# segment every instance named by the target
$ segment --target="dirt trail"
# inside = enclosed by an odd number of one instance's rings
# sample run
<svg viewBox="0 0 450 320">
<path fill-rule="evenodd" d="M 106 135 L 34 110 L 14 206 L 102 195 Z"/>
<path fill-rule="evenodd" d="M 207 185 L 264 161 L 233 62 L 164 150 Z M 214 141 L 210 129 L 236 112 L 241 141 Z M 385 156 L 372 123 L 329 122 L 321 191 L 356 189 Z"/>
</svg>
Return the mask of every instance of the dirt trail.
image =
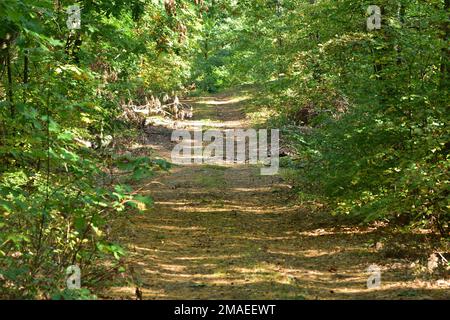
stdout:
<svg viewBox="0 0 450 320">
<path fill-rule="evenodd" d="M 383 259 L 371 244 L 380 235 L 376 227 L 358 227 L 347 225 L 324 213 L 312 213 L 291 201 L 293 195 L 289 185 L 279 176 L 261 176 L 258 167 L 246 165 L 222 166 L 189 165 L 178 166 L 140 186 L 155 199 L 155 207 L 144 214 L 134 216 L 122 234 L 122 241 L 128 244 L 130 269 L 133 274 L 134 284 L 113 287 L 108 296 L 116 298 L 135 299 L 135 284 L 139 286 L 144 299 L 338 299 L 383 298 L 441 298 L 445 296 L 444 288 L 431 288 L 428 282 L 416 280 L 409 270 L 409 260 Z M 194 129 L 200 125 L 221 128 L 240 128 L 248 126 L 244 112 L 245 98 L 225 95 L 195 99 L 196 116 L 192 120 L 176 123 L 177 127 Z M 149 129 L 148 145 L 160 155 L 168 159 L 173 145 L 170 141 L 170 128 Z M 366 269 L 373 263 L 380 265 L 382 272 L 382 288 L 368 291 L 366 283 L 368 276 Z"/>
</svg>

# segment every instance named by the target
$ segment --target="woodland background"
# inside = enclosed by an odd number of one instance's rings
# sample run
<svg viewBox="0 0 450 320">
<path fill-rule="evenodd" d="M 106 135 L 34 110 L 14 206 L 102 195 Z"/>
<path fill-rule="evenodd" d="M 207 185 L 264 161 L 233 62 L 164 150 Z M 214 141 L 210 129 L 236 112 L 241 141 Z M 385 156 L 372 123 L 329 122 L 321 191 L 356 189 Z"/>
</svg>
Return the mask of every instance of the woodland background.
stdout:
<svg viewBox="0 0 450 320">
<path fill-rule="evenodd" d="M 107 269 L 120 272 L 120 259 L 125 253 L 120 244 L 111 240 L 107 224 L 118 217 L 151 207 L 152 199 L 134 190 L 128 182 L 146 178 L 171 166 L 164 161 L 145 157 L 131 157 L 123 151 L 123 142 L 136 136 L 140 127 L 124 118 L 123 101 L 143 102 L 149 96 L 161 97 L 166 94 L 184 96 L 217 91 L 240 85 L 252 85 L 258 94 L 253 107 L 272 116 L 265 126 L 282 129 L 283 136 L 291 151 L 282 161 L 287 177 L 295 184 L 299 201 L 323 200 L 331 214 L 346 214 L 363 223 L 381 219 L 400 226 L 407 232 L 416 228 L 428 228 L 445 239 L 449 236 L 449 74 L 449 0 L 443 0 L 317 0 L 245 0 L 235 1 L 213 0 L 87 0 L 78 2 L 62 0 L 1 0 L 0 5 L 0 298 L 89 298 L 92 294 L 87 288 L 76 293 L 64 289 L 65 267 L 77 263 L 85 271 L 84 282 L 92 284 L 100 282 Z M 369 33 L 366 27 L 368 5 L 379 5 L 382 9 L 382 28 Z M 80 30 L 68 31 L 66 7 L 78 3 L 82 8 Z"/>
</svg>

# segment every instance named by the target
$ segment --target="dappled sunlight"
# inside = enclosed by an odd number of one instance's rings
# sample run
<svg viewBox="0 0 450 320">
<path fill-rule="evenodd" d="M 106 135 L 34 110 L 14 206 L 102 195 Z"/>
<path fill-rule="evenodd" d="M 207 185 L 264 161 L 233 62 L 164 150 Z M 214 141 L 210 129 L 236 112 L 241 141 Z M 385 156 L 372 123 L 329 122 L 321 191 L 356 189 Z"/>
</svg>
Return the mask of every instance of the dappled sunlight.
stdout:
<svg viewBox="0 0 450 320">
<path fill-rule="evenodd" d="M 238 192 L 246 192 L 250 193 L 263 192 L 269 192 L 273 190 L 273 187 L 261 187 L 259 188 L 236 188 L 232 189 L 233 191 Z"/>
<path fill-rule="evenodd" d="M 271 0 L 267 1 L 205 0 L 0 0 L 0 300 L 172 299 L 259 299 L 450 299 L 449 120 L 450 54 L 449 45 L 450 0 L 402 1 Z M 194 320 L 206 308 L 180 303 L 171 316 Z M 267 306 L 235 306 L 225 313 L 268 313 Z M 149 310 L 150 318 L 159 320 L 154 310 Z"/>
<path fill-rule="evenodd" d="M 297 237 L 286 237 L 282 236 L 274 237 L 266 236 L 262 237 L 252 236 L 235 236 L 234 238 L 238 239 L 242 239 L 254 241 L 271 241 L 288 240 L 297 239 Z"/>
<path fill-rule="evenodd" d="M 269 249 L 268 252 L 272 254 L 281 255 L 285 255 L 297 257 L 299 256 L 306 257 L 316 257 L 327 256 L 333 253 L 328 250 L 307 250 L 293 251 L 295 252 L 289 251 L 282 251 Z"/>
<path fill-rule="evenodd" d="M 205 228 L 198 227 L 194 226 L 188 227 L 184 227 L 169 225 L 170 226 L 164 225 L 166 226 L 156 225 L 150 225 L 145 227 L 150 230 L 158 230 L 177 231 L 188 231 L 205 230 Z"/>
<path fill-rule="evenodd" d="M 145 214 L 134 217 L 124 233 L 132 233 L 128 248 L 131 254 L 129 265 L 133 265 L 133 277 L 138 278 L 144 299 L 342 299 L 369 298 L 400 295 L 404 290 L 417 290 L 417 295 L 428 294 L 431 289 L 425 292 L 427 281 L 417 282 L 410 272 L 408 262 L 383 258 L 378 251 L 371 247 L 371 243 L 382 237 L 383 224 L 360 226 L 349 224 L 320 210 L 314 212 L 298 203 L 292 201 L 292 188 L 278 176 L 261 176 L 258 166 L 236 164 L 216 165 L 175 165 L 168 173 L 163 173 L 141 185 L 154 199 L 154 207 Z M 167 126 L 195 130 L 201 128 L 224 128 L 237 125 L 242 128 L 245 123 L 239 104 L 246 101 L 244 97 L 219 99 L 210 97 L 203 99 L 194 98 L 191 102 L 196 104 L 198 113 L 190 120 L 178 121 Z M 367 290 L 368 267 L 375 262 L 382 270 L 382 287 L 378 290 Z M 173 144 L 167 142 L 171 135 L 161 129 L 152 143 L 158 146 L 163 156 L 168 157 Z M 135 290 L 127 285 L 112 290 L 112 296 L 133 297 Z M 433 288 L 438 296 L 443 293 Z"/>
<path fill-rule="evenodd" d="M 202 127 L 202 128 L 207 129 L 223 129 L 240 128 L 243 124 L 243 122 L 239 120 L 234 120 L 218 122 L 205 120 L 182 120 L 184 121 L 179 120 L 171 126 L 175 129 L 183 129 L 195 131 Z"/>
<path fill-rule="evenodd" d="M 110 289 L 113 294 L 112 298 L 129 297 L 134 297 L 135 295 L 135 288 L 133 287 L 111 287 Z M 167 299 L 167 295 L 166 294 L 165 295 L 163 290 L 154 290 L 146 288 L 142 288 L 141 291 L 142 291 L 144 296 L 148 299 L 156 298 L 161 299 Z"/>
<path fill-rule="evenodd" d="M 238 97 L 222 99 L 220 100 L 215 97 L 211 97 L 206 99 L 200 99 L 195 101 L 196 104 L 216 105 L 226 105 L 239 103 L 247 100 L 251 97 L 247 96 L 242 96 Z"/>
<path fill-rule="evenodd" d="M 175 208 L 171 207 L 172 211 L 184 212 L 189 213 L 189 212 L 194 213 L 209 213 L 213 214 L 218 213 L 229 213 L 233 210 L 239 209 L 241 213 L 247 213 L 257 215 L 277 214 L 281 214 L 284 212 L 274 212 L 273 208 L 263 209 L 256 207 L 252 207 L 248 206 L 244 209 L 234 206 L 221 208 L 213 207 L 206 207 L 195 206 L 191 207 L 181 207 Z"/>
<path fill-rule="evenodd" d="M 351 228 L 341 229 L 337 230 L 333 228 L 327 229 L 320 228 L 318 229 L 300 232 L 297 233 L 300 235 L 309 236 L 314 237 L 326 235 L 345 234 L 364 234 L 373 232 L 377 229 L 375 228 L 367 228 L 367 230 L 363 230 L 360 228 Z"/>
<path fill-rule="evenodd" d="M 175 257 L 172 259 L 177 260 L 185 260 L 189 261 L 196 260 L 215 260 L 213 259 L 219 260 L 238 259 L 243 257 L 242 255 L 236 254 L 234 255 L 214 255 L 213 257 L 209 256 L 205 256 L 185 257 Z"/>
</svg>

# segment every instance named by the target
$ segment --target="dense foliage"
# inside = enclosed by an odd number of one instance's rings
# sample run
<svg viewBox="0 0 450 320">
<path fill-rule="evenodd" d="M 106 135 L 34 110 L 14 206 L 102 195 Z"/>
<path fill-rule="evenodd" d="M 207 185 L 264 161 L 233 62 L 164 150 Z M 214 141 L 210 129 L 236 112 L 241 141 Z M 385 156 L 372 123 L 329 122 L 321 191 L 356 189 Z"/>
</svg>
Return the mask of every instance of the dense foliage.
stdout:
<svg viewBox="0 0 450 320">
<path fill-rule="evenodd" d="M 123 178 L 118 179 L 113 172 L 130 173 L 133 180 L 149 176 L 152 170 L 168 166 L 159 160 L 121 156 L 116 142 L 130 126 L 122 118 L 121 102 L 149 92 L 159 95 L 162 91 L 182 90 L 182 85 L 189 76 L 188 57 L 196 40 L 187 33 L 187 25 L 195 30 L 202 7 L 193 0 L 181 3 L 150 1 L 78 1 L 81 11 L 81 28 L 70 30 L 66 24 L 68 18 L 67 7 L 76 3 L 71 1 L 47 0 L 16 0 L 0 2 L 0 230 L 0 297 L 51 297 L 64 298 L 67 293 L 57 291 L 65 287 L 66 267 L 77 263 L 83 271 L 84 288 L 96 282 L 102 273 L 95 270 L 104 267 L 97 259 L 110 255 L 119 260 L 124 250 L 107 236 L 111 223 L 120 213 L 146 209 L 146 205 L 151 205 L 151 199 L 135 193 Z M 113 269 L 117 270 L 119 265 L 113 263 Z"/>
<path fill-rule="evenodd" d="M 210 89 L 234 83 L 258 83 L 263 85 L 261 94 L 263 103 L 278 111 L 279 119 L 274 125 L 283 127 L 297 154 L 289 166 L 295 170 L 290 175 L 301 187 L 303 197 L 321 198 L 329 202 L 334 211 L 356 215 L 367 221 L 382 218 L 391 219 L 400 216 L 402 223 L 411 222 L 435 226 L 442 234 L 448 234 L 449 208 L 448 180 L 449 122 L 448 102 L 449 26 L 449 1 L 377 1 L 279 0 L 275 1 L 239 1 L 239 6 L 229 10 L 210 31 L 215 45 L 210 51 L 208 68 L 212 70 L 206 89 Z M 367 31 L 368 5 L 380 6 L 382 14 L 382 25 L 380 30 Z M 312 131 L 299 130 L 298 125 L 313 127 Z"/>
<path fill-rule="evenodd" d="M 8 0 L 0 3 L 0 297 L 61 297 L 66 267 L 76 263 L 92 274 L 84 280 L 95 282 L 95 260 L 109 253 L 120 259 L 124 251 L 107 237 L 108 222 L 126 209 L 144 209 L 151 199 L 138 195 L 111 172 L 118 170 L 131 173 L 134 179 L 148 176 L 151 170 L 166 165 L 159 161 L 120 155 L 114 143 L 128 125 L 122 118 L 121 102 L 151 93 L 184 92 L 191 88 L 213 92 L 233 85 L 251 83 L 259 88 L 259 102 L 278 114 L 271 125 L 281 127 L 284 135 L 296 152 L 288 162 L 290 175 L 301 191 L 302 199 L 322 199 L 335 212 L 355 215 L 366 221 L 378 219 L 394 220 L 400 217 L 403 224 L 434 226 L 443 236 L 449 233 L 449 91 L 449 0 L 408 1 L 298 0 L 182 0 L 118 0 L 78 1 L 82 8 L 82 29 L 70 31 L 66 26 L 68 0 Z M 367 31 L 368 5 L 378 5 L 382 11 L 381 30 Z"/>
</svg>

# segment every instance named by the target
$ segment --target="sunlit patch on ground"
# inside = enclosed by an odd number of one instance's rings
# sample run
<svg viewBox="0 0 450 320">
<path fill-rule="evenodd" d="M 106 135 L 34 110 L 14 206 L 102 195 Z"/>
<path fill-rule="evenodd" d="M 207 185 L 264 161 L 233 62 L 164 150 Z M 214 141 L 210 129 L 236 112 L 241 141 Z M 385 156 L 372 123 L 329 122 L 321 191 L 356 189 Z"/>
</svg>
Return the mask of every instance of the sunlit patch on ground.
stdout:
<svg viewBox="0 0 450 320">
<path fill-rule="evenodd" d="M 372 246 L 382 235 L 383 224 L 366 227 L 352 225 L 320 211 L 314 213 L 292 202 L 290 186 L 279 177 L 261 176 L 257 167 L 242 165 L 218 166 L 192 165 L 174 167 L 171 171 L 138 186 L 155 198 L 155 207 L 144 214 L 134 216 L 121 230 L 121 240 L 128 244 L 129 253 L 127 273 L 132 280 L 111 288 L 106 297 L 134 299 L 136 286 L 140 288 L 144 299 L 390 299 L 449 298 L 449 287 L 435 279 L 417 275 L 411 267 L 412 259 L 388 257 Z M 194 100 L 197 112 L 194 119 L 175 124 L 180 127 L 194 128 L 201 124 L 209 127 L 246 126 L 247 122 L 241 106 L 249 98 L 220 96 Z M 167 158 L 173 145 L 170 141 L 170 131 L 174 124 L 169 123 L 166 131 L 150 131 L 148 146 L 157 150 L 160 155 Z M 379 289 L 367 289 L 368 267 L 372 264 L 380 265 L 382 284 Z"/>
</svg>

